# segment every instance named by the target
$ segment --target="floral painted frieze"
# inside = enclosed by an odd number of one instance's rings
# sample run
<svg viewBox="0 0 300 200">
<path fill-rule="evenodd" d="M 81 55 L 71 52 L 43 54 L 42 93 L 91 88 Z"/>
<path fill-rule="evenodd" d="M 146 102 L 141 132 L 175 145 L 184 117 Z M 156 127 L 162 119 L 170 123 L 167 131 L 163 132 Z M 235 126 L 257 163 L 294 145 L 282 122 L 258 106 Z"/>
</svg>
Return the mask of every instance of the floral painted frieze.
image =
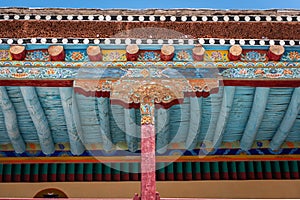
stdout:
<svg viewBox="0 0 300 200">
<path fill-rule="evenodd" d="M 300 69 L 296 68 L 229 68 L 231 69 L 227 69 L 221 70 L 221 71 L 220 75 L 225 78 L 239 78 L 260 79 L 299 79 L 300 77 Z"/>
<path fill-rule="evenodd" d="M 283 61 L 292 62 L 300 62 L 300 51 L 286 51 L 281 60 Z"/>
<path fill-rule="evenodd" d="M 85 50 L 66 50 L 66 54 L 65 61 L 70 62 L 80 62 L 89 61 L 88 57 Z"/>
<path fill-rule="evenodd" d="M 209 50 L 205 52 L 204 61 L 219 62 L 225 62 L 229 61 L 228 56 L 228 51 L 224 50 Z"/>
<path fill-rule="evenodd" d="M 47 50 L 43 49 L 41 50 L 28 50 L 26 53 L 26 55 L 25 60 L 30 61 L 50 61 L 50 56 Z"/>
<path fill-rule="evenodd" d="M 268 59 L 267 54 L 266 56 L 267 51 L 259 50 L 244 50 L 241 56 L 241 61 L 250 62 L 264 62 L 268 61 Z"/>
<path fill-rule="evenodd" d="M 9 51 L 7 50 L 0 50 L 0 61 L 6 61 L 4 60 L 8 61 L 12 59 Z"/>
<path fill-rule="evenodd" d="M 116 62 L 127 61 L 126 56 L 126 51 L 124 50 L 102 50 L 103 60 L 103 61 L 108 62 Z"/>
</svg>

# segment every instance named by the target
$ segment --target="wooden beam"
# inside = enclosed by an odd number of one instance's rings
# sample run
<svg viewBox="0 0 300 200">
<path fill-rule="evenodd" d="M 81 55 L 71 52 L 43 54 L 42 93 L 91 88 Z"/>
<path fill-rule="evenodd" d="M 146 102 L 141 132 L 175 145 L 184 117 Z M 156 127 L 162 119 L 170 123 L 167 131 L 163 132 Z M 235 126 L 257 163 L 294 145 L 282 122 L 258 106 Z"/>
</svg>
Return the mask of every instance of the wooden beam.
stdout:
<svg viewBox="0 0 300 200">
<path fill-rule="evenodd" d="M 73 80 L 10 80 L 4 79 L 6 80 L 0 80 L 0 86 L 31 86 L 48 87 L 72 87 L 73 85 Z"/>
<path fill-rule="evenodd" d="M 159 108 L 161 109 L 156 109 L 157 116 L 156 121 L 157 138 L 156 141 L 157 148 L 157 152 L 161 154 L 166 152 L 169 142 L 169 118 L 170 118 L 169 114 L 169 110 L 167 109 Z"/>
<path fill-rule="evenodd" d="M 16 153 L 21 153 L 25 152 L 26 149 L 26 145 L 19 130 L 17 117 L 15 109 L 8 95 L 5 87 L 0 87 L 0 104 L 4 117 L 5 124 L 9 139 L 10 139 L 11 143 L 13 146 Z"/>
<path fill-rule="evenodd" d="M 233 101 L 235 92 L 235 87 L 229 86 L 224 88 L 223 98 L 222 101 L 221 108 L 216 126 L 215 132 L 213 140 L 213 146 L 214 148 L 218 148 L 222 142 L 222 140 L 225 130 L 227 122 L 229 118 L 230 112 L 233 105 Z"/>
<path fill-rule="evenodd" d="M 138 138 L 139 136 L 137 134 L 137 126 L 135 121 L 136 117 L 135 113 L 135 109 L 129 109 L 125 108 L 124 110 L 125 122 L 125 136 L 127 144 L 129 151 L 134 152 L 138 150 Z"/>
<path fill-rule="evenodd" d="M 48 123 L 48 121 L 45 115 L 42 107 L 39 101 L 38 97 L 36 93 L 35 88 L 31 87 L 20 87 L 21 92 L 28 111 L 36 129 L 38 136 L 41 148 L 44 154 L 48 155 L 54 153 L 55 149 L 50 129 Z"/>
<path fill-rule="evenodd" d="M 300 79 L 282 79 L 280 80 L 270 79 L 230 79 L 222 79 L 222 84 L 225 86 L 241 86 L 260 87 L 300 87 Z"/>
<path fill-rule="evenodd" d="M 270 88 L 258 87 L 257 87 L 255 91 L 254 101 L 253 99 L 252 107 L 248 121 L 241 140 L 240 145 L 242 150 L 249 150 L 252 146 L 253 143 L 256 138 L 256 135 L 262 121 L 267 104 Z"/>
<path fill-rule="evenodd" d="M 282 144 L 285 140 L 294 124 L 300 110 L 300 88 L 295 88 L 295 89 L 291 98 L 290 103 L 283 119 L 278 129 L 272 139 L 270 143 L 270 148 L 273 150 L 278 150 Z"/>
<path fill-rule="evenodd" d="M 59 90 L 61 98 L 61 101 L 64 112 L 65 120 L 66 120 L 67 130 L 69 138 L 70 144 L 71 153 L 74 155 L 79 155 L 83 153 L 85 149 L 78 134 L 78 131 L 75 124 L 74 118 L 74 114 L 73 109 L 74 111 L 73 100 L 73 90 L 72 88 L 60 87 Z"/>
<path fill-rule="evenodd" d="M 222 79 L 221 85 L 226 86 L 240 86 L 261 87 L 300 87 L 300 79 L 284 79 L 286 80 L 280 79 L 282 80 L 274 79 L 265 79 L 267 80 L 261 79 Z M 73 81 L 75 80 L 10 80 L 4 79 L 6 80 L 0 80 L 0 86 L 30 86 L 49 87 L 73 87 Z M 84 93 L 84 90 L 80 92 Z M 105 92 L 103 94 L 107 95 Z M 95 93 L 93 90 L 93 94 Z M 97 96 L 101 96 L 101 93 L 100 95 Z"/>
<path fill-rule="evenodd" d="M 194 149 L 196 146 L 198 141 L 197 138 L 200 131 L 201 125 L 202 106 L 202 98 L 192 97 L 190 99 L 190 117 L 189 130 L 186 138 L 185 147 L 187 149 Z"/>
<path fill-rule="evenodd" d="M 211 96 L 210 102 L 211 106 L 210 110 L 211 116 L 209 120 L 209 125 L 205 136 L 204 141 L 206 141 L 210 143 L 212 142 L 214 137 L 216 125 L 220 109 L 220 102 L 223 97 L 224 89 L 226 87 L 221 87 L 218 89 L 220 89 L 218 93 L 213 96 Z M 212 148 L 212 146 L 205 146 L 208 148 Z"/>
<path fill-rule="evenodd" d="M 110 125 L 109 116 L 109 98 L 105 98 L 99 97 L 101 98 L 97 98 L 97 103 L 99 112 L 100 124 L 100 130 L 102 138 L 103 148 L 104 150 L 108 151 L 112 150 L 113 146 L 111 135 Z"/>
</svg>

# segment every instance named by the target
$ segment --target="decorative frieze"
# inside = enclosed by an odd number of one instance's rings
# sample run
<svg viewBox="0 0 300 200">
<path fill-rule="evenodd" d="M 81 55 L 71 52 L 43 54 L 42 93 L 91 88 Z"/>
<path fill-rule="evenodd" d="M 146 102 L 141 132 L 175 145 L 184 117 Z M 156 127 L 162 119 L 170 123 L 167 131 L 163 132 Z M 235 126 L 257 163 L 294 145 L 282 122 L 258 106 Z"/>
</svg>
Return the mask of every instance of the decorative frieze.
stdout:
<svg viewBox="0 0 300 200">
<path fill-rule="evenodd" d="M 165 44 L 180 45 L 194 45 L 198 44 L 205 45 L 233 45 L 238 44 L 244 46 L 265 46 L 273 45 L 292 46 L 296 46 L 300 45 L 300 40 L 284 40 L 262 39 L 235 39 L 225 38 L 227 39 L 219 38 L 200 38 L 194 39 L 190 38 L 184 39 L 180 38 L 176 39 L 156 39 L 146 38 L 142 39 L 138 38 L 0 38 L 0 44 L 18 45 L 35 44 L 76 44 L 74 45 L 83 44 L 91 44 L 95 45 L 99 44 L 106 45 L 127 45 L 131 44 L 144 45 L 161 45 Z"/>
<path fill-rule="evenodd" d="M 66 15 L 44 14 L 0 14 L 0 20 L 27 20 L 50 21 L 92 21 L 115 22 L 300 22 L 300 17 L 296 15 L 233 15 L 181 15 L 179 13 L 175 15 L 110 15 L 106 14 L 92 15 Z"/>
</svg>

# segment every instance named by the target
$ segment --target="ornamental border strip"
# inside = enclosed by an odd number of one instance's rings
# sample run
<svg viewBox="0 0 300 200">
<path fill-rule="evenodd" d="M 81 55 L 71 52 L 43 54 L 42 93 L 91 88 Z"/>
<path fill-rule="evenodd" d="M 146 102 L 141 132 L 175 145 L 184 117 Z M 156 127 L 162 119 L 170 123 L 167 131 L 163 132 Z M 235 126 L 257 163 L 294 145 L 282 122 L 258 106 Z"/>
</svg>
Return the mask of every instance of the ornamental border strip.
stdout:
<svg viewBox="0 0 300 200">
<path fill-rule="evenodd" d="M 55 21 L 95 21 L 114 22 L 112 21 L 121 22 L 300 22 L 300 16 L 294 15 L 236 15 L 232 14 L 226 15 L 182 15 L 178 14 L 174 15 L 102 15 L 100 11 L 98 15 L 67 15 L 45 14 L 0 14 L 0 21 L 11 20 L 22 20 Z"/>
<path fill-rule="evenodd" d="M 206 38 L 188 39 L 184 38 L 170 39 L 131 38 L 0 38 L 0 44 L 16 45 L 37 44 L 71 44 L 75 45 L 82 44 L 89 45 L 87 44 L 96 45 L 100 44 L 107 45 L 128 45 L 132 44 L 143 45 L 160 45 L 164 44 L 175 45 L 194 45 L 198 44 L 205 45 L 233 45 L 238 44 L 242 46 L 267 46 L 271 45 L 294 46 L 300 46 L 300 40 L 291 40 L 269 39 L 234 39 L 212 38 Z"/>
<path fill-rule="evenodd" d="M 4 67 L 0 69 L 0 80 L 74 80 L 80 78 L 84 78 L 79 76 L 80 70 L 79 68 L 56 68 L 28 67 L 24 68 L 20 67 L 16 68 Z M 280 79 L 300 80 L 300 68 L 237 68 L 219 68 L 219 76 L 223 78 L 234 79 L 242 79 L 263 80 Z M 120 75 L 116 76 L 112 75 L 105 78 L 106 79 L 118 79 L 126 76 L 126 70 L 119 69 L 123 71 Z M 141 76 L 136 78 L 143 78 L 143 73 Z M 86 78 L 91 79 L 92 77 L 87 76 Z M 96 79 L 100 79 L 97 76 Z"/>
<path fill-rule="evenodd" d="M 76 68 L 90 68 L 88 67 L 95 68 L 99 67 L 106 68 L 138 68 L 149 67 L 162 68 L 166 67 L 183 68 L 300 68 L 300 62 L 162 62 L 164 61 L 158 62 L 67 62 L 53 61 L 45 62 L 37 61 L 39 62 L 33 61 L 0 61 L 0 70 L 2 66 L 3 67 L 40 67 L 69 68 L 67 67 Z"/>
</svg>

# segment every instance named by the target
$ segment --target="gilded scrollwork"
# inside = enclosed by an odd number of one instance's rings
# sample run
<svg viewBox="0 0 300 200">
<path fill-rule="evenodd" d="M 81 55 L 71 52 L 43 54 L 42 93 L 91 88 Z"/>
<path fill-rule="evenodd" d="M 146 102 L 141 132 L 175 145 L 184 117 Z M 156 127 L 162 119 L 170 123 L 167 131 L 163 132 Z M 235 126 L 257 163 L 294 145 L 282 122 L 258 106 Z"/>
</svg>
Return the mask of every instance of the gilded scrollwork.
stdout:
<svg viewBox="0 0 300 200">
<path fill-rule="evenodd" d="M 138 104 L 141 103 L 148 103 L 153 100 L 153 103 L 157 104 L 162 103 L 166 104 L 171 102 L 177 99 L 184 99 L 184 92 L 210 92 L 214 89 L 219 87 L 219 79 L 189 79 L 191 80 L 183 79 L 136 79 L 138 78 L 130 79 L 108 80 L 76 80 L 74 84 L 74 88 L 80 88 L 87 92 L 96 92 L 100 91 L 105 92 L 110 92 L 110 98 L 115 100 L 119 100 L 129 104 L 134 103 Z"/>
</svg>

